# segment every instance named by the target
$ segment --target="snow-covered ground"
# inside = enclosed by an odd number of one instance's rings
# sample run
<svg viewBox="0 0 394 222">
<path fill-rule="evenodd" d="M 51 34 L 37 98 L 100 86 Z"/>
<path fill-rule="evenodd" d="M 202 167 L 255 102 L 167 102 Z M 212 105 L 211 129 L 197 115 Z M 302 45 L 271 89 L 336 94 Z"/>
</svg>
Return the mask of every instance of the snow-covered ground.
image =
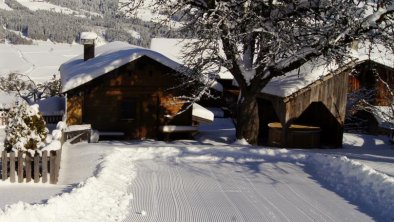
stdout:
<svg viewBox="0 0 394 222">
<path fill-rule="evenodd" d="M 345 149 L 329 150 L 297 150 L 273 149 L 227 144 L 234 131 L 228 119 L 214 122 L 214 128 L 206 126 L 201 127 L 200 141 L 178 141 L 170 143 L 150 140 L 142 141 L 106 141 L 95 144 L 82 143 L 74 145 L 66 144 L 64 148 L 59 185 L 51 185 L 29 184 L 23 185 L 0 182 L 0 221 L 104 221 L 394 221 L 394 179 L 378 167 L 393 168 L 394 151 L 387 142 L 386 138 L 351 134 L 345 134 Z"/>
<path fill-rule="evenodd" d="M 83 53 L 83 46 L 76 44 L 71 45 L 69 44 L 56 44 L 48 42 L 42 42 L 42 41 L 34 45 L 18 45 L 0 44 L 0 75 L 5 75 L 11 72 L 16 72 L 29 75 L 34 80 L 40 82 L 49 80 L 54 74 L 56 75 L 60 74 L 58 70 L 61 64 L 72 58 L 79 54 Z"/>
<path fill-rule="evenodd" d="M 5 2 L 5 0 L 0 0 L 0 9 L 8 10 L 12 10 L 13 9 L 9 7 Z"/>
<path fill-rule="evenodd" d="M 25 7 L 32 11 L 43 10 L 51 11 L 53 12 L 71 15 L 77 15 L 75 16 L 85 17 L 85 13 L 92 15 L 93 16 L 101 16 L 100 14 L 92 12 L 84 11 L 83 10 L 84 14 L 77 11 L 64 7 L 63 7 L 49 3 L 44 1 L 28 0 L 15 0 L 19 3 Z"/>
</svg>

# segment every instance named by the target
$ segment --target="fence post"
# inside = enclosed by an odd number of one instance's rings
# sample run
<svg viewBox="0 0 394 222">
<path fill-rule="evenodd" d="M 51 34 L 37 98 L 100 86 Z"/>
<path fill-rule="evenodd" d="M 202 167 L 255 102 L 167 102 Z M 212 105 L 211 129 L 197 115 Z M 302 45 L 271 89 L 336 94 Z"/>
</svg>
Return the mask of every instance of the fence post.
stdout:
<svg viewBox="0 0 394 222">
<path fill-rule="evenodd" d="M 43 153 L 42 151 L 42 182 L 45 183 L 48 181 L 48 176 L 47 178 L 48 174 L 48 151 L 44 151 Z"/>
<path fill-rule="evenodd" d="M 31 155 L 28 151 L 25 156 L 25 161 L 26 177 L 26 182 L 30 182 L 31 180 L 32 171 L 31 166 Z"/>
<path fill-rule="evenodd" d="M 8 162 L 7 159 L 8 159 L 7 156 L 7 152 L 4 150 L 2 153 L 2 180 L 5 181 L 8 177 L 7 172 L 8 170 L 7 167 L 8 169 L 7 164 L 8 166 L 7 162 Z"/>
<path fill-rule="evenodd" d="M 40 161 L 40 156 L 38 152 L 36 152 L 34 156 L 34 165 L 33 169 L 34 173 L 33 172 L 34 178 L 34 183 L 38 183 L 40 179 L 39 169 L 40 167 L 39 163 Z"/>
<path fill-rule="evenodd" d="M 22 183 L 23 181 L 23 177 L 24 179 L 23 174 L 24 170 L 23 163 L 23 154 L 20 150 L 18 153 L 18 183 Z"/>
<path fill-rule="evenodd" d="M 49 169 L 50 175 L 50 182 L 51 184 L 55 184 L 56 182 L 55 180 L 56 176 L 56 172 L 55 174 L 56 168 L 56 163 L 55 165 L 56 159 L 56 152 L 54 151 L 50 151 L 50 158 L 49 156 L 50 161 L 50 165 Z"/>
<path fill-rule="evenodd" d="M 15 160 L 15 152 L 11 152 L 10 155 L 10 182 L 13 183 L 14 183 L 16 178 L 15 177 L 15 165 L 16 167 Z"/>
<path fill-rule="evenodd" d="M 60 150 L 56 150 L 55 167 L 55 183 L 59 182 L 58 181 L 60 168 L 61 161 L 62 149 L 58 149 Z"/>
</svg>

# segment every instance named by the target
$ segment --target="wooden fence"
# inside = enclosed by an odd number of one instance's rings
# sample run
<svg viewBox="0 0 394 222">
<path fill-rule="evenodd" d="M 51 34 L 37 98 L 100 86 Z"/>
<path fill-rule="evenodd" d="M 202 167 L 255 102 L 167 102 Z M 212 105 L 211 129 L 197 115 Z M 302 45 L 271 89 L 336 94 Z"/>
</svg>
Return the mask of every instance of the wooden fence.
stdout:
<svg viewBox="0 0 394 222">
<path fill-rule="evenodd" d="M 15 183 L 16 181 L 19 183 L 34 181 L 34 183 L 42 182 L 43 183 L 47 183 L 56 184 L 58 181 L 61 159 L 62 149 L 54 151 L 43 151 L 41 156 L 37 153 L 33 156 L 29 153 L 24 154 L 20 151 L 16 156 L 14 151 L 9 153 L 5 151 L 2 152 L 1 158 L 2 162 L 1 167 L 1 176 L 3 181 L 9 178 L 11 183 Z"/>
</svg>

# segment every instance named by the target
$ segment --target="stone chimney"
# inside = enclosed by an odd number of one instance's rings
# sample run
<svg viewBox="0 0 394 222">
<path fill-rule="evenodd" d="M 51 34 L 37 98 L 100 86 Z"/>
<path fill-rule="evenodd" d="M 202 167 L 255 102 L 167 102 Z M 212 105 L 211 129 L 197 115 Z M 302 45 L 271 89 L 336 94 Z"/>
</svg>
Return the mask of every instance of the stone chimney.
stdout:
<svg viewBox="0 0 394 222">
<path fill-rule="evenodd" d="M 92 32 L 82 32 L 80 35 L 80 41 L 84 46 L 84 61 L 86 61 L 90 59 L 95 57 L 95 41 L 98 37 L 96 33 Z"/>
</svg>

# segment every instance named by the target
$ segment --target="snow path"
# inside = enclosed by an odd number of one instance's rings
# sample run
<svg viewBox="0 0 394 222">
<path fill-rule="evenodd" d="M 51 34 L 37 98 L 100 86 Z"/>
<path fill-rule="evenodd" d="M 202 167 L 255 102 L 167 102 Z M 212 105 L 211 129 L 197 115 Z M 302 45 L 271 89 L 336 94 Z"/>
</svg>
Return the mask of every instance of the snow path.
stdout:
<svg viewBox="0 0 394 222">
<path fill-rule="evenodd" d="M 351 204 L 335 193 L 326 189 L 310 175 L 306 171 L 303 164 L 288 160 L 284 161 L 276 158 L 260 158 L 256 155 L 249 155 L 241 160 L 233 161 L 233 156 L 226 156 L 202 149 L 202 153 L 198 156 L 187 154 L 180 148 L 162 148 L 156 147 L 157 151 L 153 158 L 136 158 L 136 164 L 137 178 L 131 182 L 128 192 L 133 194 L 134 199 L 129 202 L 131 211 L 124 222 L 139 221 L 258 221 L 372 221 L 373 219 L 359 210 L 357 206 Z M 140 153 L 147 153 L 152 152 L 152 148 L 133 148 L 136 156 Z M 160 154 L 166 153 L 166 149 L 177 155 L 164 157 Z"/>
</svg>

